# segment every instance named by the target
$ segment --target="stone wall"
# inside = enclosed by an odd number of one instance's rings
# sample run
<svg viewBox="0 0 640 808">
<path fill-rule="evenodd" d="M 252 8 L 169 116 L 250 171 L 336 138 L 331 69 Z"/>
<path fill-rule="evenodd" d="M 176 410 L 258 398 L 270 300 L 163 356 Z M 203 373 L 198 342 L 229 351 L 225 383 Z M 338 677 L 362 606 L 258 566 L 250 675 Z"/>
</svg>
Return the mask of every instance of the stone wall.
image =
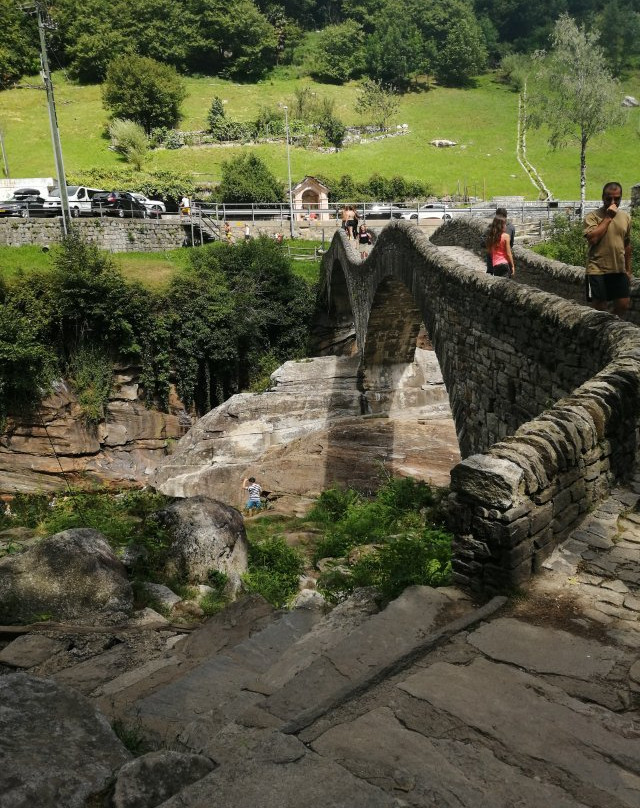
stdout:
<svg viewBox="0 0 640 808">
<path fill-rule="evenodd" d="M 81 219 L 74 222 L 80 233 L 90 242 L 112 252 L 131 252 L 135 251 L 158 252 L 180 248 L 191 229 L 177 222 L 170 222 L 150 220 L 119 220 L 119 219 L 106 218 Z M 0 219 L 0 246 L 49 245 L 59 242 L 62 237 L 61 218 L 50 219 Z"/>
<path fill-rule="evenodd" d="M 579 303 L 585 304 L 585 268 L 572 266 L 546 258 L 516 243 L 513 252 L 516 267 L 515 282 L 526 284 Z M 461 246 L 471 250 L 481 257 L 486 253 L 484 242 L 488 220 L 477 218 L 470 219 L 455 219 L 440 227 L 431 237 L 432 242 L 439 245 L 452 245 Z M 626 320 L 640 326 L 640 280 L 634 278 L 631 283 L 631 306 Z"/>
<path fill-rule="evenodd" d="M 556 544 L 611 487 L 634 469 L 640 435 L 640 333 L 634 326 L 540 290 L 467 269 L 438 251 L 417 229 L 401 222 L 385 229 L 369 259 L 363 265 L 342 234 L 336 236 L 324 260 L 325 289 L 330 311 L 352 310 L 365 394 L 367 376 L 384 377 L 384 368 L 375 373 L 372 366 L 388 363 L 391 356 L 404 357 L 415 334 L 415 323 L 398 323 L 398 281 L 409 292 L 416 306 L 407 308 L 409 321 L 421 316 L 434 346 L 447 388 L 463 459 L 452 471 L 451 525 L 456 535 L 454 569 L 457 582 L 473 588 L 495 589 L 524 582 Z M 475 227 L 466 223 L 465 232 L 470 243 Z M 332 299 L 347 293 L 348 302 Z M 383 317 L 388 303 L 390 316 Z"/>
</svg>

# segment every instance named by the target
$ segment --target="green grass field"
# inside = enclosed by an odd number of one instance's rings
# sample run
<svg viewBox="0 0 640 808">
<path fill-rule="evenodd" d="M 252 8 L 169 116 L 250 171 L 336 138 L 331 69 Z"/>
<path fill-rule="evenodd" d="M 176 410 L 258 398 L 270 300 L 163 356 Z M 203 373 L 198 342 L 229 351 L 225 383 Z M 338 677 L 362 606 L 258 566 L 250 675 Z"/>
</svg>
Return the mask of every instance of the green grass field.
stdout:
<svg viewBox="0 0 640 808">
<path fill-rule="evenodd" d="M 113 261 L 127 280 L 136 281 L 148 288 L 157 291 L 162 291 L 167 288 L 170 280 L 180 268 L 188 266 L 191 249 L 178 249 L 159 253 L 124 253 L 110 254 Z M 39 246 L 10 247 L 0 246 L 0 280 L 10 281 L 23 275 L 36 271 L 48 271 L 52 268 L 56 247 L 45 254 Z M 294 273 L 310 282 L 318 281 L 320 261 L 311 260 L 295 260 L 290 263 Z M 314 242 L 295 242 L 296 250 L 312 250 L 313 246 L 320 246 Z"/>
<path fill-rule="evenodd" d="M 521 195 L 534 200 L 538 193 L 515 159 L 517 96 L 490 74 L 480 77 L 474 89 L 435 88 L 408 93 L 401 98 L 400 110 L 392 124 L 409 124 L 409 135 L 349 147 L 332 154 L 298 148 L 291 149 L 292 176 L 295 182 L 307 174 L 340 175 L 347 172 L 361 180 L 376 171 L 387 176 L 397 174 L 430 182 L 439 196 L 465 188 L 475 196 Z M 204 129 L 207 111 L 214 94 L 226 100 L 227 115 L 239 119 L 254 118 L 261 105 L 287 102 L 297 85 L 310 85 L 318 93 L 335 99 L 337 113 L 348 125 L 363 122 L 358 107 L 358 85 L 354 81 L 342 87 L 317 84 L 307 79 L 291 79 L 278 74 L 251 86 L 208 77 L 187 79 L 188 96 L 184 104 L 184 130 Z M 101 104 L 100 87 L 75 85 L 58 72 L 54 78 L 66 171 L 70 172 L 121 165 L 121 158 L 109 149 L 104 133 L 108 117 Z M 14 89 L 0 93 L 0 116 L 11 173 L 14 177 L 51 176 L 54 172 L 44 91 L 34 89 Z M 626 189 L 640 181 L 638 162 L 640 109 L 631 109 L 626 125 L 594 140 L 589 149 L 587 197 L 598 199 L 603 182 L 617 177 Z M 283 143 L 250 146 L 211 146 L 153 151 L 148 158 L 147 169 L 172 169 L 191 172 L 197 180 L 218 181 L 222 161 L 249 147 L 263 158 L 281 180 L 286 180 L 286 150 Z M 579 155 L 577 145 L 556 153 L 548 152 L 543 132 L 528 133 L 528 156 L 557 198 L 579 197 Z M 622 85 L 624 93 L 640 96 L 640 75 L 636 75 Z M 450 138 L 460 144 L 453 149 L 437 149 L 429 144 L 435 138 Z M 27 83 L 39 84 L 35 76 Z"/>
</svg>

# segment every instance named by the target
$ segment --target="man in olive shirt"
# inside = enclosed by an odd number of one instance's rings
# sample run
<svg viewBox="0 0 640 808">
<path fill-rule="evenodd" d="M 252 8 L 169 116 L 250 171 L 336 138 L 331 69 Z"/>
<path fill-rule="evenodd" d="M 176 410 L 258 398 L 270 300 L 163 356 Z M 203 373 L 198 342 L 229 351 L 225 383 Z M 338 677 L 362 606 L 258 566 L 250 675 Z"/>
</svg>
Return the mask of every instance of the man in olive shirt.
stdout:
<svg viewBox="0 0 640 808">
<path fill-rule="evenodd" d="M 609 182 L 604 186 L 602 195 L 603 205 L 598 210 L 588 214 L 584 220 L 584 233 L 588 243 L 587 276 L 587 301 L 597 310 L 606 311 L 610 300 L 614 303 L 612 312 L 623 319 L 630 304 L 631 255 L 630 235 L 631 223 L 629 215 L 619 209 L 622 196 L 622 186 L 616 182 Z"/>
</svg>

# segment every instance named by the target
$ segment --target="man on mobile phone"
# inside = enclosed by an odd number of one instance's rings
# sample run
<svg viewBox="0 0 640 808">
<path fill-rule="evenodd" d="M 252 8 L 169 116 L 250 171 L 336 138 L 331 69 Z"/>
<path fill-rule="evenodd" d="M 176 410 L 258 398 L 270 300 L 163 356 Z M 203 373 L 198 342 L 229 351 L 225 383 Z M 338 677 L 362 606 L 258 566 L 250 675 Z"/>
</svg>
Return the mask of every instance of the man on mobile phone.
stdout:
<svg viewBox="0 0 640 808">
<path fill-rule="evenodd" d="M 597 210 L 588 214 L 584 220 L 584 234 L 588 244 L 588 255 L 586 273 L 587 302 L 597 310 L 608 311 L 608 305 L 612 302 L 612 312 L 623 319 L 630 305 L 631 253 L 630 235 L 631 219 L 627 213 L 619 209 L 622 197 L 622 186 L 616 182 L 609 182 L 604 186 L 602 195 L 603 205 Z"/>
</svg>

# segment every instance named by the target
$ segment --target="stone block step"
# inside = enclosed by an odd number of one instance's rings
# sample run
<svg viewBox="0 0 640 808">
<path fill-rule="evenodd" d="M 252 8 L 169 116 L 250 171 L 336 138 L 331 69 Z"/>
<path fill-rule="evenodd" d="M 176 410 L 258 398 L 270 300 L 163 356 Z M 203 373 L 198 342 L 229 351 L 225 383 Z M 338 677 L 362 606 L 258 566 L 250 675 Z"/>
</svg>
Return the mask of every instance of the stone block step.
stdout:
<svg viewBox="0 0 640 808">
<path fill-rule="evenodd" d="M 219 722 L 225 723 L 246 706 L 247 698 L 241 697 L 243 689 L 254 683 L 257 675 L 263 672 L 278 659 L 287 648 L 310 629 L 321 616 L 316 610 L 300 609 L 284 613 L 260 631 L 238 644 L 201 662 L 165 686 L 135 703 L 135 711 L 143 725 L 153 729 L 162 726 L 172 732 L 177 732 L 190 723 L 197 720 L 204 714 L 212 713 L 218 717 Z"/>
<path fill-rule="evenodd" d="M 468 601 L 460 599 L 455 590 L 440 590 L 415 585 L 407 589 L 382 612 L 370 618 L 333 647 L 329 648 L 259 705 L 263 710 L 282 720 L 284 731 L 296 732 L 352 695 L 365 689 L 414 656 L 423 652 L 440 638 L 490 614 L 505 602 L 505 598 L 495 598 L 486 606 L 475 611 Z"/>
</svg>

